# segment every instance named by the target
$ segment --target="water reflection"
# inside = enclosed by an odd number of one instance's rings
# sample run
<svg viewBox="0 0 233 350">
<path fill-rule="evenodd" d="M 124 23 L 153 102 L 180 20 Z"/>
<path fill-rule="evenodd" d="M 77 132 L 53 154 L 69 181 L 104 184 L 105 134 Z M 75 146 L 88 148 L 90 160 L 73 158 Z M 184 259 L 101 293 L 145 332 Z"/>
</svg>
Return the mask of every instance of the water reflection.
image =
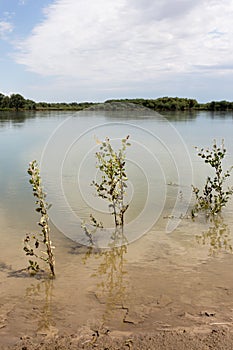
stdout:
<svg viewBox="0 0 233 350">
<path fill-rule="evenodd" d="M 162 115 L 168 120 L 172 122 L 173 121 L 184 122 L 188 121 L 192 121 L 196 119 L 199 115 L 199 111 L 193 110 L 188 110 L 184 111 L 161 111 L 160 114 Z"/>
<path fill-rule="evenodd" d="M 231 232 L 229 227 L 224 221 L 223 217 L 219 215 L 210 219 L 210 224 L 209 228 L 200 235 L 196 236 L 197 242 L 202 245 L 208 245 L 209 247 L 209 255 L 213 256 L 214 255 L 221 251 L 224 251 L 232 253 L 233 249 L 232 247 Z"/>
<path fill-rule="evenodd" d="M 161 111 L 157 112 L 153 110 L 147 108 L 143 109 L 143 114 L 141 109 L 133 109 L 133 114 L 129 107 L 128 109 L 119 111 L 115 110 L 107 111 L 109 110 L 101 110 L 96 109 L 96 116 L 104 117 L 111 120 L 115 118 L 118 120 L 141 119 L 145 120 L 148 117 L 153 117 L 157 118 L 161 115 L 170 121 L 180 122 L 189 121 L 193 121 L 200 117 L 202 118 L 217 119 L 233 119 L 233 111 L 198 111 L 194 110 L 184 111 Z M 8 111 L 0 111 L 0 128 L 8 126 L 13 127 L 21 127 L 28 120 L 39 118 L 46 118 L 62 116 L 66 117 L 75 114 L 79 116 L 85 116 L 85 113 L 90 113 L 88 112 L 92 109 L 88 109 L 78 113 L 74 111 Z"/>
<path fill-rule="evenodd" d="M 0 128 L 19 128 L 23 126 L 27 121 L 39 118 L 40 119 L 54 118 L 54 122 L 55 121 L 57 117 L 65 117 L 69 116 L 75 112 L 61 111 L 55 111 L 57 112 L 51 111 L 17 111 L 19 112 L 13 111 L 0 111 Z"/>
<path fill-rule="evenodd" d="M 38 321 L 37 332 L 42 332 L 47 334 L 51 331 L 51 327 L 54 327 L 55 325 L 52 312 L 52 302 L 54 286 L 53 283 L 54 281 L 50 279 L 45 279 L 41 281 L 32 285 L 26 289 L 26 299 L 32 301 L 30 302 L 34 304 L 38 304 L 38 307 L 33 307 L 33 311 L 35 314 L 35 318 L 39 319 Z"/>
<path fill-rule="evenodd" d="M 36 112 L 30 111 L 32 112 L 26 111 L 28 112 L 22 111 L 17 111 L 19 112 L 13 111 L 1 111 L 0 114 L 0 127 L 5 127 L 6 125 L 9 126 L 18 127 L 22 126 L 27 119 L 31 119 L 36 117 Z"/>
<path fill-rule="evenodd" d="M 208 112 L 207 116 L 212 119 L 232 119 L 233 117 L 233 112 L 231 111 L 212 111 Z"/>
<path fill-rule="evenodd" d="M 114 232 L 111 238 L 112 239 L 107 249 L 98 251 L 92 246 L 89 247 L 83 259 L 83 263 L 87 264 L 88 260 L 92 258 L 96 260 L 96 264 L 95 273 L 91 276 L 98 280 L 96 287 L 97 287 L 97 298 L 105 304 L 105 311 L 103 317 L 104 320 L 112 316 L 114 310 L 123 308 L 127 287 L 127 282 L 125 278 L 127 274 L 124 265 L 126 261 L 125 256 L 127 252 L 127 240 L 124 234 L 123 229 L 119 227 Z"/>
</svg>

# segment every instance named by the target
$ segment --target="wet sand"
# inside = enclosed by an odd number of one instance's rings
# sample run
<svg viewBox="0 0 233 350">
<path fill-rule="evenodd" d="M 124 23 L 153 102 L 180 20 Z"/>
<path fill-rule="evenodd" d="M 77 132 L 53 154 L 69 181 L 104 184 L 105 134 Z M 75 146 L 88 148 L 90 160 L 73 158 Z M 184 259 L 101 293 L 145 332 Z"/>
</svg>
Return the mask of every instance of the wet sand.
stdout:
<svg viewBox="0 0 233 350">
<path fill-rule="evenodd" d="M 84 265 L 82 274 L 87 277 L 80 281 L 74 280 L 67 290 L 62 282 L 59 290 L 59 275 L 56 281 L 43 280 L 13 275 L 9 276 L 9 271 L 1 271 L 0 336 L 1 349 L 89 349 L 94 347 L 98 349 L 233 349 L 233 280 L 230 276 L 232 256 L 228 255 L 218 258 L 218 262 L 214 259 L 201 263 L 193 269 L 187 266 L 183 270 L 171 265 L 169 273 L 164 269 L 131 265 L 127 267 L 125 280 L 121 282 L 118 275 L 119 290 L 116 285 L 106 288 L 107 280 L 104 289 L 93 283 L 96 277 L 90 279 L 88 273 L 89 267 Z M 6 284 L 11 290 L 10 296 L 2 292 Z M 77 294 L 72 296 L 76 285 Z M 97 279 L 101 285 L 100 274 Z"/>
<path fill-rule="evenodd" d="M 30 350 L 41 349 L 41 350 L 70 349 L 70 350 L 77 349 L 123 350 L 124 349 L 146 350 L 150 349 L 167 350 L 186 350 L 184 349 L 197 350 L 204 349 L 228 350 L 232 349 L 233 343 L 233 334 L 223 329 L 218 330 L 214 329 L 211 333 L 203 334 L 204 333 L 182 332 L 176 331 L 147 334 L 139 334 L 135 335 L 131 334 L 123 335 L 118 334 L 108 335 L 100 335 L 96 336 L 95 333 L 87 335 L 88 332 L 80 331 L 80 333 L 69 336 L 62 336 L 48 339 L 39 338 L 41 339 L 31 339 L 27 337 L 21 340 L 14 347 L 4 347 L 0 349 Z"/>
</svg>

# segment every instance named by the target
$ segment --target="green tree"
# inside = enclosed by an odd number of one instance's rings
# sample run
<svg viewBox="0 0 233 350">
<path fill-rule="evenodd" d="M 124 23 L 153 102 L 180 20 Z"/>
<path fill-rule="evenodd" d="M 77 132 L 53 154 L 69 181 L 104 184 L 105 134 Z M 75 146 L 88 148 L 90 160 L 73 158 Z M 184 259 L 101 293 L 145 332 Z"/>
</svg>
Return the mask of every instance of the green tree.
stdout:
<svg viewBox="0 0 233 350">
<path fill-rule="evenodd" d="M 19 94 L 12 94 L 10 97 L 9 106 L 10 108 L 14 108 L 17 112 L 20 108 L 24 108 L 25 104 L 25 100 L 23 96 Z"/>
<path fill-rule="evenodd" d="M 5 94 L 0 93 L 0 108 L 2 108 L 2 102 L 5 96 L 3 95 Z"/>
<path fill-rule="evenodd" d="M 24 108 L 30 110 L 36 110 L 36 103 L 32 100 L 29 99 L 25 100 L 25 103 Z"/>
<path fill-rule="evenodd" d="M 9 108 L 10 106 L 9 107 L 10 103 L 10 98 L 8 96 L 4 96 L 4 98 L 2 100 L 1 107 L 4 108 Z"/>
</svg>

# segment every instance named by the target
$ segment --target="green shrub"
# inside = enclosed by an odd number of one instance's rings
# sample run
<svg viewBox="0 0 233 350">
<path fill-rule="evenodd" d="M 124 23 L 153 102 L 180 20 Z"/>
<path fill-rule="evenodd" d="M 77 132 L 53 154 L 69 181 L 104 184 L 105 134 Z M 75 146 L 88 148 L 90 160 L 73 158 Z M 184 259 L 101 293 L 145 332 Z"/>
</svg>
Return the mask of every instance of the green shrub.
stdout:
<svg viewBox="0 0 233 350">
<path fill-rule="evenodd" d="M 221 145 L 217 146 L 215 139 L 211 150 L 209 149 L 204 150 L 203 148 L 199 150 L 196 146 L 196 148 L 198 151 L 198 156 L 202 158 L 211 168 L 213 168 L 215 173 L 213 177 L 209 176 L 207 177 L 206 182 L 202 191 L 198 187 L 192 186 L 196 199 L 196 203 L 192 211 L 192 217 L 196 216 L 199 211 L 204 211 L 207 216 L 211 215 L 215 215 L 220 212 L 221 212 L 222 208 L 226 206 L 228 201 L 233 193 L 233 188 L 229 187 L 225 188 L 224 185 L 226 181 L 230 174 L 232 167 L 228 170 L 224 172 L 222 163 L 224 158 L 226 154 L 226 149 L 224 146 L 224 141 L 222 141 Z"/>
</svg>

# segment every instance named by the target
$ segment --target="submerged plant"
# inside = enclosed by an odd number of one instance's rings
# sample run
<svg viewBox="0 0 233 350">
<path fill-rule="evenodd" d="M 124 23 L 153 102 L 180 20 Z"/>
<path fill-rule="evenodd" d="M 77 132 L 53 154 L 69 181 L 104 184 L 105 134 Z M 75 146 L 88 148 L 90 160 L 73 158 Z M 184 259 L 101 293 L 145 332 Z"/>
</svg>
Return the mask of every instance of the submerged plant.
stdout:
<svg viewBox="0 0 233 350">
<path fill-rule="evenodd" d="M 102 261 L 97 265 L 96 273 L 92 276 L 98 278 L 98 283 L 97 288 L 101 289 L 104 297 L 106 297 L 106 311 L 104 315 L 104 320 L 116 305 L 123 304 L 126 287 L 124 283 L 124 277 L 126 273 L 124 269 L 125 255 L 127 251 L 127 239 L 124 233 L 124 215 L 129 205 L 125 203 L 125 191 L 127 187 L 126 162 L 126 148 L 131 144 L 128 142 L 129 136 L 121 140 L 121 146 L 116 152 L 113 148 L 108 137 L 100 144 L 100 150 L 96 153 L 97 163 L 96 167 L 101 173 L 100 182 L 93 181 L 92 184 L 96 189 L 98 197 L 108 202 L 111 215 L 113 215 L 115 227 L 111 235 L 108 248 L 98 251 L 94 251 L 94 242 L 93 238 L 97 229 L 103 229 L 103 224 L 96 219 L 93 215 L 90 215 L 90 220 L 92 227 L 90 231 L 83 221 L 82 227 L 86 236 L 87 236 L 89 245 L 85 256 L 83 260 L 84 264 L 92 256 Z"/>
<path fill-rule="evenodd" d="M 203 148 L 199 150 L 196 146 L 196 148 L 198 151 L 198 156 L 202 158 L 204 162 L 208 164 L 213 168 L 215 173 L 213 177 L 208 176 L 202 192 L 202 194 L 199 188 L 192 186 L 196 199 L 196 203 L 192 211 L 193 218 L 199 211 L 204 211 L 208 217 L 210 215 L 215 215 L 221 211 L 223 207 L 225 207 L 230 197 L 233 193 L 233 188 L 231 187 L 224 188 L 224 184 L 227 179 L 230 175 L 232 167 L 228 170 L 224 172 L 223 169 L 222 162 L 226 154 L 226 149 L 223 140 L 220 146 L 217 146 L 215 139 L 211 150 L 208 149 L 204 150 Z"/>
<path fill-rule="evenodd" d="M 41 215 L 40 220 L 38 224 L 41 228 L 41 233 L 35 233 L 26 234 L 24 241 L 24 250 L 27 256 L 31 256 L 34 260 L 29 260 L 28 270 L 33 273 L 37 273 L 40 269 L 40 267 L 36 259 L 40 259 L 49 265 L 51 276 L 55 278 L 55 261 L 52 249 L 53 249 L 52 244 L 50 238 L 50 232 L 48 211 L 51 206 L 46 201 L 46 194 L 43 189 L 41 181 L 39 166 L 35 160 L 29 163 L 28 173 L 31 177 L 29 181 L 32 186 L 33 190 L 33 195 L 37 198 L 35 202 L 37 206 L 35 210 Z M 46 250 L 38 252 L 37 250 L 41 248 L 41 244 Z"/>
<path fill-rule="evenodd" d="M 102 143 L 101 141 L 100 150 L 96 153 L 97 163 L 97 167 L 101 173 L 101 180 L 99 183 L 95 181 L 92 182 L 96 189 L 98 196 L 103 199 L 109 201 L 109 206 L 111 213 L 114 217 L 115 227 L 124 225 L 124 215 L 129 206 L 124 204 L 124 200 L 125 190 L 127 187 L 126 183 L 128 179 L 126 173 L 125 163 L 126 155 L 126 147 L 131 145 L 128 141 L 129 137 L 128 135 L 127 137 L 121 140 L 121 147 L 118 151 L 114 151 L 112 146 L 108 137 Z"/>
<path fill-rule="evenodd" d="M 116 236 L 116 232 L 123 234 L 124 226 L 124 215 L 130 204 L 125 204 L 125 191 L 127 187 L 126 162 L 126 148 L 131 144 L 128 142 L 129 136 L 121 140 L 121 146 L 116 152 L 113 148 L 108 137 L 103 142 L 97 141 L 100 145 L 100 150 L 96 154 L 97 162 L 96 167 L 100 170 L 101 176 L 100 182 L 92 181 L 91 185 L 95 186 L 97 192 L 97 196 L 105 200 L 109 203 L 110 214 L 113 215 L 114 219 L 115 232 L 112 236 L 111 239 Z M 99 221 L 90 213 L 90 223 L 92 228 L 83 221 L 81 226 L 87 238 L 90 249 L 92 249 L 94 245 L 94 236 L 98 228 L 99 229 L 104 229 L 103 223 Z M 116 243 L 115 238 L 114 241 Z"/>
</svg>

